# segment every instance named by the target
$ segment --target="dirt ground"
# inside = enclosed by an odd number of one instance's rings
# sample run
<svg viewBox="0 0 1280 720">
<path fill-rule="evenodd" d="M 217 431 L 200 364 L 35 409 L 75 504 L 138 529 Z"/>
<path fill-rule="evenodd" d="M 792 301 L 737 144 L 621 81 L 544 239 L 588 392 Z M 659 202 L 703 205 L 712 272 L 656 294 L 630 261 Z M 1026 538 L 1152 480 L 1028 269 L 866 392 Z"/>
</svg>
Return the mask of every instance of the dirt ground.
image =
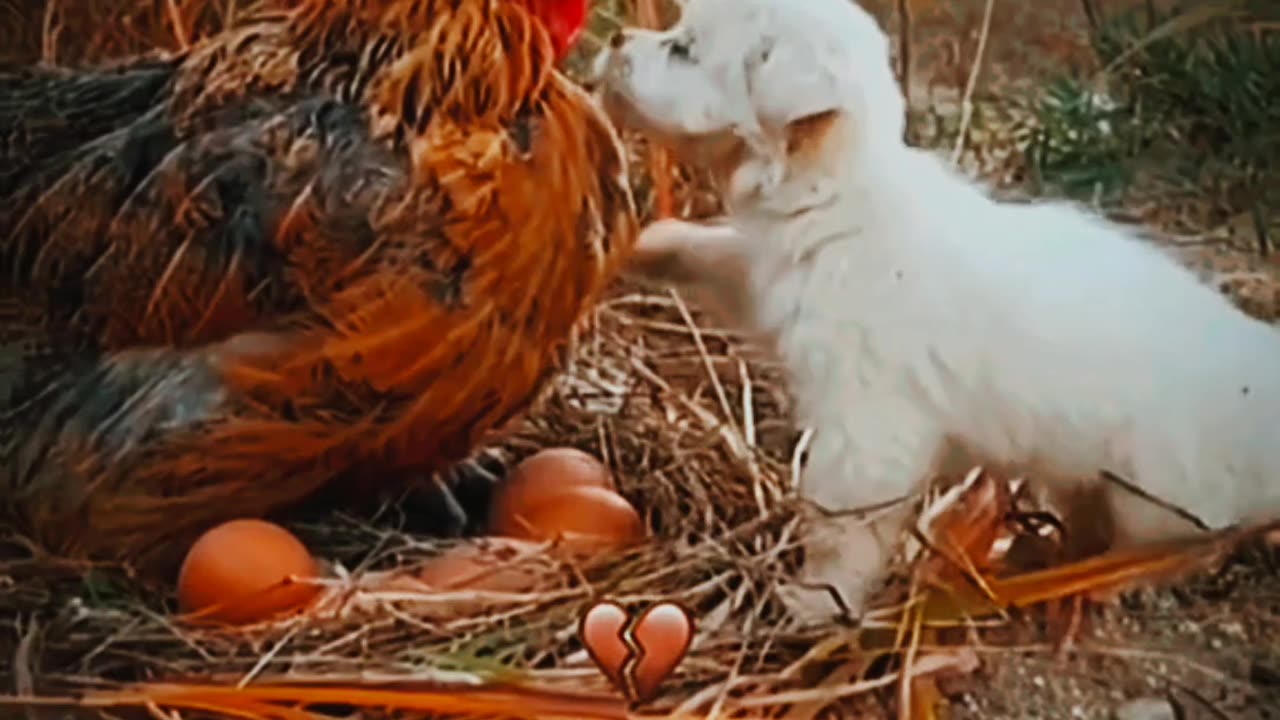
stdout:
<svg viewBox="0 0 1280 720">
<path fill-rule="evenodd" d="M 1280 717 L 1280 645 L 1275 639 L 1280 631 L 1280 581 L 1276 556 L 1257 555 L 1241 559 L 1215 578 L 1165 591 L 1138 593 L 1113 606 L 1093 608 L 1073 648 L 1061 653 L 1055 648 L 1039 647 L 1022 652 L 1002 651 L 989 653 L 979 673 L 959 681 L 951 698 L 956 718 L 1111 718 L 1128 703 L 1148 699 L 1165 712 L 1118 717 L 1149 718 L 1235 718 L 1257 720 Z"/>
</svg>

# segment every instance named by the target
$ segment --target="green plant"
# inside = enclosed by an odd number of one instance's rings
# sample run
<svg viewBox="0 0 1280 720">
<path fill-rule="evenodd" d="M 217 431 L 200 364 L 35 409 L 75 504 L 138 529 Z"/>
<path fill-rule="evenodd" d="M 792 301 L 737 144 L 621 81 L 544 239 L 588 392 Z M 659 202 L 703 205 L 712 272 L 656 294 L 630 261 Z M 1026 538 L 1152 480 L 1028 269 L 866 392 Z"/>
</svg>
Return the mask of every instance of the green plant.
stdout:
<svg viewBox="0 0 1280 720">
<path fill-rule="evenodd" d="M 1211 196 L 1227 215 L 1265 207 L 1280 211 L 1275 195 L 1280 185 L 1280 4 L 1270 0 L 1181 1 L 1163 12 L 1148 8 L 1098 20 L 1091 42 L 1105 71 L 1092 78 L 1059 77 L 1045 88 L 1024 146 L 1029 167 L 1043 187 L 1076 196 L 1087 195 L 1112 201 L 1141 185 L 1140 191 Z"/>
<path fill-rule="evenodd" d="M 1128 162 L 1146 141 L 1140 123 L 1134 122 L 1131 109 L 1116 106 L 1109 98 L 1074 80 L 1057 77 L 1044 88 L 1026 150 L 1028 163 L 1038 181 L 1073 196 L 1097 195 L 1110 196 L 1127 186 L 1134 174 Z"/>
</svg>

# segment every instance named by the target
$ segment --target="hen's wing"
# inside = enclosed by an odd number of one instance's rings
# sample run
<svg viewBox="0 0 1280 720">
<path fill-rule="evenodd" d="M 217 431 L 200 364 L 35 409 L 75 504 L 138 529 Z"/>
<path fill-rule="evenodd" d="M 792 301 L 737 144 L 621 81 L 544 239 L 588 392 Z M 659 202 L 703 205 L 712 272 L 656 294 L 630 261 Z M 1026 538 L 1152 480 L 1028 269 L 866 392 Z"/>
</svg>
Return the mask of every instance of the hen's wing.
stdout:
<svg viewBox="0 0 1280 720">
<path fill-rule="evenodd" d="M 31 187 L 37 173 L 49 174 L 64 171 L 68 156 L 83 143 L 126 125 L 157 106 L 169 89 L 177 66 L 177 59 L 141 58 L 114 66 L 85 70 L 72 70 L 54 67 L 0 64 L 0 198 L 7 198 L 24 185 Z"/>
<path fill-rule="evenodd" d="M 10 231 L 0 251 L 14 287 L 45 310 L 52 324 L 105 351 L 141 346 L 194 347 L 216 341 L 306 306 L 308 296 L 335 282 L 339 268 L 369 250 L 375 240 L 371 217 L 377 202 L 406 188 L 404 163 L 389 151 L 369 141 L 360 108 L 324 98 L 258 99 L 223 114 L 210 130 L 179 138 L 169 111 L 162 104 L 126 124 L 38 166 L 33 178 L 9 197 Z"/>
<path fill-rule="evenodd" d="M 20 365 L 11 369 L 8 427 L 17 429 L 7 448 L 10 491 L 33 528 L 68 536 L 47 538 L 56 548 L 105 541 L 114 526 L 134 527 L 167 496 L 227 493 L 226 473 L 243 473 L 243 482 L 260 482 L 255 503 L 269 507 L 272 493 L 282 501 L 306 494 L 309 481 L 286 456 L 313 453 L 318 465 L 327 465 L 305 436 L 326 433 L 308 426 L 357 419 L 372 406 L 340 401 L 341 383 L 299 383 L 299 409 L 290 410 L 283 398 L 255 400 L 228 387 L 229 366 L 243 351 L 281 353 L 299 350 L 298 337 L 321 331 L 343 269 L 374 248 L 373 205 L 404 188 L 404 170 L 391 154 L 368 141 L 359 108 L 323 99 L 286 102 L 256 101 L 208 132 L 179 139 L 163 104 L 53 159 L 9 198 L 13 215 L 2 253 L 9 276 L 5 336 Z M 159 540 L 151 528 L 146 537 L 114 536 L 126 548 Z M 425 263 L 402 274 L 428 283 L 433 270 Z M 99 537 L 79 538 L 67 531 L 67 516 Z M 235 507 L 236 500 L 210 496 L 209 504 Z M 367 273 L 350 281 L 378 282 L 379 275 Z M 323 407 L 329 418 L 308 417 Z"/>
<path fill-rule="evenodd" d="M 223 108 L 207 129 L 184 136 L 161 104 L 70 150 L 10 195 L 13 227 L 2 249 L 10 280 L 0 329 L 18 360 L 6 413 L 5 493 L 31 533 L 56 550 L 171 565 L 184 541 L 215 522 L 242 515 L 259 515 L 302 499 L 339 475 L 360 467 L 373 473 L 407 466 L 436 467 L 467 454 L 484 434 L 525 406 L 552 366 L 559 347 L 635 232 L 615 139 L 564 82 L 554 101 L 524 121 L 523 129 L 441 124 L 415 148 L 400 153 L 370 138 L 366 109 L 325 95 L 257 98 Z"/>
<path fill-rule="evenodd" d="M 554 367 L 573 328 L 616 271 L 637 233 L 619 143 L 607 122 L 581 91 L 550 69 L 550 42 L 521 4 L 413 1 L 372 23 L 360 3 L 305 2 L 286 12 L 270 12 L 192 49 L 168 78 L 161 59 L 140 60 L 110 73 L 27 70 L 0 76 L 0 103 L 30 139 L 8 154 L 25 168 L 6 180 L 0 224 L 0 388 L 8 397 L 0 422 L 0 501 L 44 545 L 73 554 L 130 559 L 150 570 L 170 568 L 193 535 L 224 519 L 267 514 L 347 475 L 393 476 L 401 469 L 433 470 L 465 456 L 491 430 L 525 407 Z"/>
</svg>

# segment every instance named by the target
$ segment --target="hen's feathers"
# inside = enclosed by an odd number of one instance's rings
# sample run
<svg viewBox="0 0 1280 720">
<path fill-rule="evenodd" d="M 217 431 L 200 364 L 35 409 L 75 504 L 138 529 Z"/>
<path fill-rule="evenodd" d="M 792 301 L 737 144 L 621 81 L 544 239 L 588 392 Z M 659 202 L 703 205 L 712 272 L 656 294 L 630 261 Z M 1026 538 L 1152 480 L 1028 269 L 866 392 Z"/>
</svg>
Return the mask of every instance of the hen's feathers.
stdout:
<svg viewBox="0 0 1280 720">
<path fill-rule="evenodd" d="M 617 137 L 586 96 L 552 68 L 549 41 L 518 4 L 489 0 L 379 2 L 300 2 L 287 11 L 270 10 L 174 59 L 147 58 L 109 70 L 10 69 L 0 73 L 0 120 L 5 123 L 4 159 L 23 170 L 0 174 L 0 226 L 12 229 L 0 242 L 0 392 L 8 393 L 0 434 L 6 469 L 0 487 L 27 531 L 61 551 L 136 560 L 165 568 L 189 537 L 221 519 L 271 512 L 338 480 L 444 468 L 527 405 L 556 364 L 575 325 L 612 276 L 635 235 L 635 221 Z"/>
<path fill-rule="evenodd" d="M 195 346 L 225 338 L 271 316 L 300 311 L 339 279 L 342 269 L 373 247 L 379 204 L 407 190 L 406 162 L 368 139 L 359 108 L 319 97 L 254 102 L 210 131 L 180 137 L 167 113 L 154 111 L 109 134 L 80 146 L 47 182 L 27 184 L 10 205 L 14 213 L 4 251 L 15 278 L 49 313 L 95 340 L 101 350 L 141 345 Z M 416 210 L 437 225 L 439 207 L 425 206 Z"/>
<path fill-rule="evenodd" d="M 129 123 L 157 106 L 169 89 L 177 64 L 171 60 L 143 59 L 117 67 L 78 71 L 52 67 L 0 65 L 0 197 L 7 197 L 29 182 L 34 171 L 46 175 L 63 171 L 60 161 L 82 144 Z"/>
</svg>

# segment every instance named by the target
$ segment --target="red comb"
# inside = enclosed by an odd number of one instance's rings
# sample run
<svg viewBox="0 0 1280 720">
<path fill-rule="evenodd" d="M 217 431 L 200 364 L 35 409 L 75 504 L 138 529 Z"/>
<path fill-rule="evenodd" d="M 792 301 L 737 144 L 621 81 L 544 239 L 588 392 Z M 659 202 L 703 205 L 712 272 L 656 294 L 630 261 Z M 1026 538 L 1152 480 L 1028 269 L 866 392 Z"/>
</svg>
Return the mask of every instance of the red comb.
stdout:
<svg viewBox="0 0 1280 720">
<path fill-rule="evenodd" d="M 557 56 L 564 56 L 573 47 L 585 26 L 589 8 L 589 0 L 526 0 L 533 13 L 541 19 L 547 28 L 556 50 Z"/>
</svg>

